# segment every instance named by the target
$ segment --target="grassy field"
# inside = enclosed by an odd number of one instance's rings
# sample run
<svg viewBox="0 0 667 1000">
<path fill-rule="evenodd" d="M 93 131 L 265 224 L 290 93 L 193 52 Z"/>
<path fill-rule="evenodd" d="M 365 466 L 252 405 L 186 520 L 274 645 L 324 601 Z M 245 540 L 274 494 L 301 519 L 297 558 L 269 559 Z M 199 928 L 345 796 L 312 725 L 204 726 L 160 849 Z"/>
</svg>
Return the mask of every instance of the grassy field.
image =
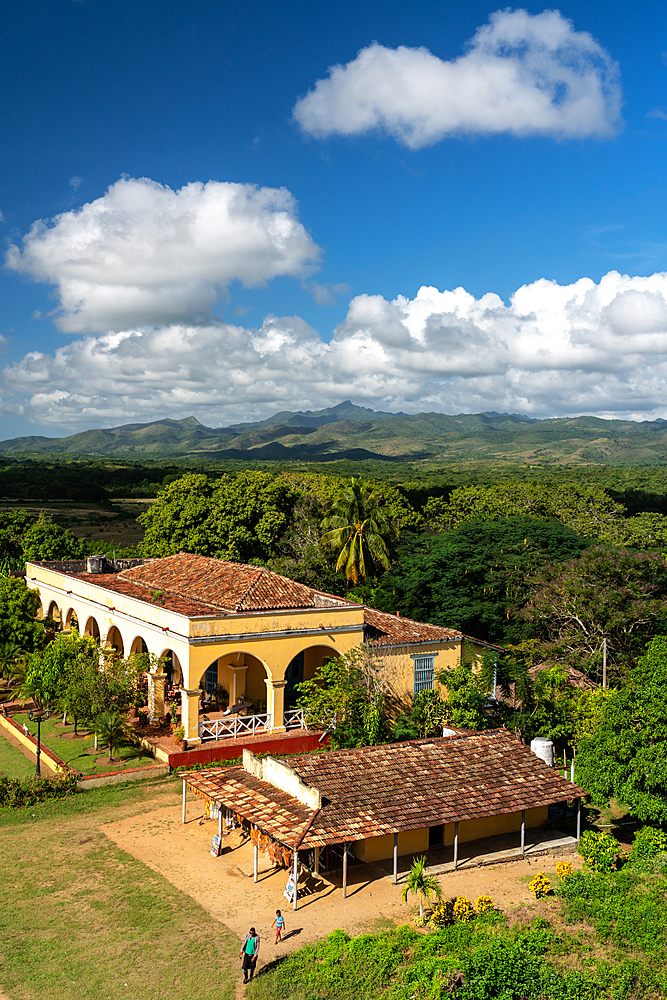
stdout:
<svg viewBox="0 0 667 1000">
<path fill-rule="evenodd" d="M 0 773 L 12 778 L 17 778 L 22 779 L 34 776 L 35 772 L 35 764 L 30 762 L 16 747 L 12 746 L 4 736 L 0 733 Z"/>
<path fill-rule="evenodd" d="M 0 813 L 0 987 L 11 1000 L 105 1000 L 122 996 L 132 1000 L 229 1000 L 232 994 L 231 964 L 239 944 L 196 903 L 150 869 L 116 847 L 97 827 L 117 817 L 142 813 L 150 800 L 151 808 L 178 802 L 178 788 L 171 778 L 128 785 L 107 787 L 21 810 Z"/>
<path fill-rule="evenodd" d="M 60 726 L 62 716 L 54 716 L 41 724 L 41 740 L 44 745 L 63 761 L 83 774 L 97 774 L 155 763 L 153 757 L 132 743 L 114 749 L 113 758 L 110 762 L 108 750 L 105 745 L 100 744 L 98 750 L 94 750 L 94 735 L 86 730 L 79 730 L 80 736 L 74 737 L 74 725 Z M 26 712 L 12 716 L 19 725 L 27 724 L 32 735 L 36 737 L 37 731 L 37 724 L 29 721 Z"/>
</svg>

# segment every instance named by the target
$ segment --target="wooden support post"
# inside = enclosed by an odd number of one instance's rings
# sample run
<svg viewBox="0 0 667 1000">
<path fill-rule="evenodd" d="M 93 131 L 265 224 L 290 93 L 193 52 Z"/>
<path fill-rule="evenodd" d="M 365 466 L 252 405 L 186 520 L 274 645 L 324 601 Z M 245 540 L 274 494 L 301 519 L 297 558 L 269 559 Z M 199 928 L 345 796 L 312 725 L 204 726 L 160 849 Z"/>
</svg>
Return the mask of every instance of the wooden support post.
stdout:
<svg viewBox="0 0 667 1000">
<path fill-rule="evenodd" d="M 185 779 L 183 779 L 182 809 L 182 824 L 185 824 L 186 820 L 186 807 L 187 783 Z"/>
<path fill-rule="evenodd" d="M 394 833 L 393 850 L 393 882 L 396 886 L 398 879 L 398 833 Z"/>
<path fill-rule="evenodd" d="M 525 856 L 525 810 L 521 810 L 521 853 L 523 859 Z"/>
<path fill-rule="evenodd" d="M 581 833 L 581 798 L 577 798 L 577 833 L 576 838 L 578 843 L 580 841 Z"/>
<path fill-rule="evenodd" d="M 459 822 L 457 821 L 455 822 L 454 843 L 454 870 L 457 870 L 458 862 L 458 848 L 459 826 Z"/>
<path fill-rule="evenodd" d="M 218 812 L 218 834 L 220 845 L 220 850 L 222 846 L 222 812 L 223 806 L 219 803 Z"/>
<path fill-rule="evenodd" d="M 342 885 L 343 889 L 343 898 L 345 899 L 347 895 L 347 842 L 343 846 L 343 881 Z"/>
<path fill-rule="evenodd" d="M 314 849 L 314 874 L 319 875 L 320 871 L 320 847 L 316 846 Z"/>
<path fill-rule="evenodd" d="M 293 910 L 296 911 L 297 910 L 298 888 L 298 852 L 296 849 L 294 852 L 293 871 L 294 890 L 293 905 Z"/>
</svg>

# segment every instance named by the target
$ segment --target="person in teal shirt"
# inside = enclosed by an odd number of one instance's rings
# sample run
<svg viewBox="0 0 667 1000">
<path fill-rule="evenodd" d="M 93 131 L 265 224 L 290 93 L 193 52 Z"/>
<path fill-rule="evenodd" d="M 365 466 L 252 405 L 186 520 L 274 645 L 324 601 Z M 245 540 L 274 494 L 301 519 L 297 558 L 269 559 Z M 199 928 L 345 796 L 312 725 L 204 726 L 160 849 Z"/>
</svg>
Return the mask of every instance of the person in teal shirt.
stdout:
<svg viewBox="0 0 667 1000">
<path fill-rule="evenodd" d="M 260 938 L 254 927 L 251 927 L 243 942 L 239 956 L 242 960 L 242 968 L 244 976 L 244 984 L 252 979 L 255 971 L 260 945 Z"/>
</svg>

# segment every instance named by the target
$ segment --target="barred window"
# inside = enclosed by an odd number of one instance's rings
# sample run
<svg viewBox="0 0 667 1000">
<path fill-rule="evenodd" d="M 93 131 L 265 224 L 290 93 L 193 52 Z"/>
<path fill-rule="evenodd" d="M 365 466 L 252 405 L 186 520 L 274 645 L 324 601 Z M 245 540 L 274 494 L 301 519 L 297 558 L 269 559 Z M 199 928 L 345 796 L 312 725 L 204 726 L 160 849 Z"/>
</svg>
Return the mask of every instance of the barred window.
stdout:
<svg viewBox="0 0 667 1000">
<path fill-rule="evenodd" d="M 414 657 L 414 693 L 417 694 L 422 691 L 434 689 L 434 656 L 425 656 L 423 657 Z"/>
</svg>

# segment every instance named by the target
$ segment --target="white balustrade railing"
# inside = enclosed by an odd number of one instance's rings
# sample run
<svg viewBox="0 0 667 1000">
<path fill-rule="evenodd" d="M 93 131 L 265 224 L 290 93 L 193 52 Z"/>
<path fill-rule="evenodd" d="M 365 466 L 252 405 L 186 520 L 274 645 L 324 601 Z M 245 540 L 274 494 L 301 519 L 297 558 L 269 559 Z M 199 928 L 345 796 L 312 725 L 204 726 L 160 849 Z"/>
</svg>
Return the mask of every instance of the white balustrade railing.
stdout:
<svg viewBox="0 0 667 1000">
<path fill-rule="evenodd" d="M 304 709 L 300 708 L 287 710 L 283 714 L 283 724 L 286 729 L 294 729 L 299 728 L 303 729 L 307 728 L 304 713 Z"/>
<path fill-rule="evenodd" d="M 271 727 L 271 713 L 263 713 L 263 714 L 243 716 L 239 715 L 232 717 L 199 722 L 199 735 L 202 740 L 216 740 L 250 734 L 254 734 L 259 731 L 268 731 Z"/>
</svg>

